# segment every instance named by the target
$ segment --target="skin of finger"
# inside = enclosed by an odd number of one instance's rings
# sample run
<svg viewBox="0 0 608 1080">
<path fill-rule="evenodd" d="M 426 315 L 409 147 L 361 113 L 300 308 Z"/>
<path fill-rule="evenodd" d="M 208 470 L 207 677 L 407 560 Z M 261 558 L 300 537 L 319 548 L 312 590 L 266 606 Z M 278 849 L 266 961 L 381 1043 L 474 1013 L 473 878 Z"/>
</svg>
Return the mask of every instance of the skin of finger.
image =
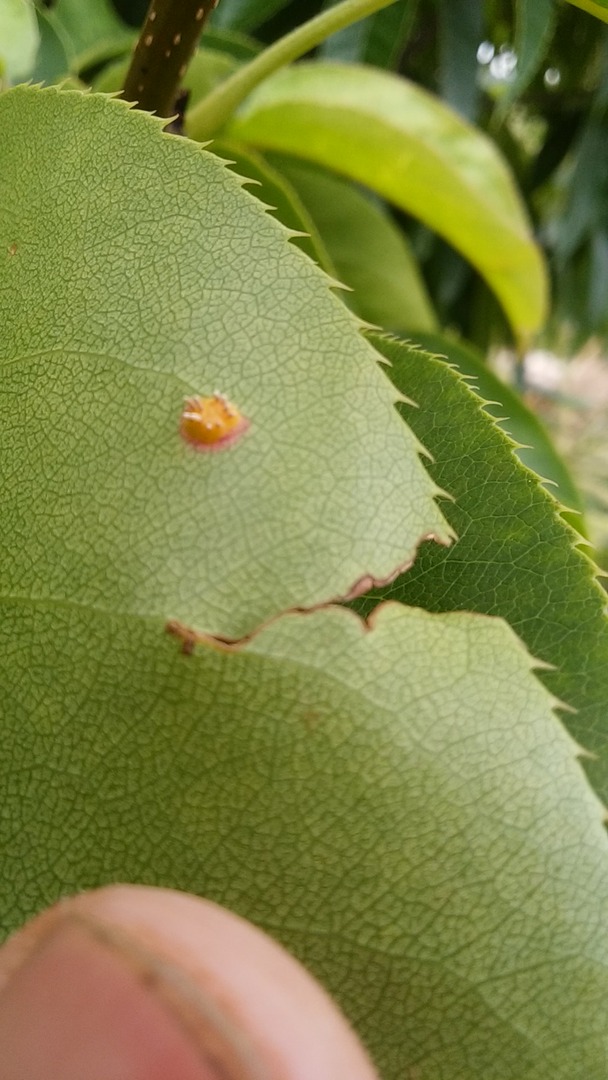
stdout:
<svg viewBox="0 0 608 1080">
<path fill-rule="evenodd" d="M 64 900 L 33 920 L 0 949 L 0 990 L 11 974 L 62 920 L 76 920 L 135 964 L 154 968 L 155 991 L 194 1041 L 205 1042 L 201 1050 L 207 1050 L 210 1038 L 220 1046 L 232 1042 L 235 1060 L 245 1053 L 252 1066 L 246 1075 L 266 1080 L 336 1080 L 337 1076 L 355 1080 L 378 1080 L 373 1066 L 347 1022 L 326 993 L 299 964 L 265 934 L 241 918 L 211 902 L 187 894 L 147 886 L 115 885 Z M 226 1061 L 232 1057 L 232 1050 L 226 1050 Z"/>
<path fill-rule="evenodd" d="M 247 1075 L 238 1062 L 230 1074 L 223 1068 L 225 1062 L 205 1053 L 147 983 L 146 969 L 124 962 L 124 957 L 75 919 L 57 921 L 55 930 L 44 937 L 0 994 L 0 1077 L 4 1080 L 176 1080 L 219 1080 L 229 1075 Z"/>
</svg>

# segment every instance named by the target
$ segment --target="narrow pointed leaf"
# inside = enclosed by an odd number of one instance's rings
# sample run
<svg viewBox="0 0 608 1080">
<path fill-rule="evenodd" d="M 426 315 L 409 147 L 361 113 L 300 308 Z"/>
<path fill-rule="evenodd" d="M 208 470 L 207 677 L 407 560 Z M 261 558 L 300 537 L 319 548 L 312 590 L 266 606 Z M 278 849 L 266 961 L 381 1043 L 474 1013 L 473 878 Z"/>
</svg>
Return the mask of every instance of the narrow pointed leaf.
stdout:
<svg viewBox="0 0 608 1080">
<path fill-rule="evenodd" d="M 86 5 L 79 0 L 57 0 L 52 9 L 54 18 L 70 43 L 70 48 L 73 55 L 80 53 L 90 48 L 97 48 L 103 43 L 123 40 L 132 36 L 132 31 L 118 16 L 110 0 L 87 0 Z"/>
<path fill-rule="evenodd" d="M 596 16 L 604 21 L 608 21 L 608 4 L 607 0 L 570 0 L 571 3 L 589 13 Z"/>
<path fill-rule="evenodd" d="M 419 0 L 398 0 L 385 9 L 342 30 L 328 38 L 320 47 L 320 55 L 327 59 L 366 63 L 385 68 L 395 68 L 404 49 L 413 26 Z M 338 0 L 329 0 L 324 6 L 329 8 Z"/>
<path fill-rule="evenodd" d="M 504 116 L 513 102 L 525 91 L 537 72 L 548 50 L 557 20 L 557 8 L 555 0 L 517 0 L 516 15 L 516 30 L 514 48 L 517 58 L 515 78 L 508 87 L 499 104 L 499 115 Z"/>
<path fill-rule="evenodd" d="M 439 33 L 439 90 L 442 98 L 461 115 L 471 120 L 475 119 L 479 109 L 480 93 L 478 78 L 477 50 L 483 38 L 484 28 L 484 14 L 482 5 L 476 0 L 440 0 L 438 7 Z"/>
<path fill-rule="evenodd" d="M 32 71 L 32 81 L 50 84 L 66 77 L 69 69 L 70 43 L 52 9 L 38 9 L 36 11 L 40 41 L 36 56 L 35 66 Z"/>
<path fill-rule="evenodd" d="M 251 32 L 287 5 L 291 0 L 222 0 L 213 14 L 212 23 L 214 27 L 228 28 L 246 32 Z"/>
</svg>

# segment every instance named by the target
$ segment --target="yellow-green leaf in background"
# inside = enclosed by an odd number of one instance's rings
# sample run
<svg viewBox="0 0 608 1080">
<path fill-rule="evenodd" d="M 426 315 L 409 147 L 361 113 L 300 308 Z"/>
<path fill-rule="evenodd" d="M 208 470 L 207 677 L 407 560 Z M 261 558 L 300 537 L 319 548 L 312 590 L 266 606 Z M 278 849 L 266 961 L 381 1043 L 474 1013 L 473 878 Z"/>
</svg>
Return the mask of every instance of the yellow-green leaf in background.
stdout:
<svg viewBox="0 0 608 1080">
<path fill-rule="evenodd" d="M 351 177 L 422 220 L 448 240 L 478 269 L 498 296 L 519 338 L 524 340 L 542 325 L 546 312 L 547 284 L 543 258 L 533 238 L 525 209 L 506 164 L 491 141 L 425 90 L 393 74 L 355 65 L 301 63 L 278 72 L 255 89 L 228 124 L 226 134 L 264 149 L 290 153 Z"/>
<path fill-rule="evenodd" d="M 0 87 L 2 78 L 5 74 L 10 82 L 26 78 L 33 69 L 39 41 L 39 36 L 35 11 L 32 0 L 0 0 Z"/>
</svg>

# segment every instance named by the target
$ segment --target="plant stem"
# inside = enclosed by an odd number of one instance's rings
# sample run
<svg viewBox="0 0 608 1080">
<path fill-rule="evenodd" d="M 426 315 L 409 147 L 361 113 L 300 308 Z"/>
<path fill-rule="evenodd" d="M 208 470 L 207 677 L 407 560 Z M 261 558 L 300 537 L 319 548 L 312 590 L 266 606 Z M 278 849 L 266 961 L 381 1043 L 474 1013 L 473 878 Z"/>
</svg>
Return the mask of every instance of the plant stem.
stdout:
<svg viewBox="0 0 608 1080">
<path fill-rule="evenodd" d="M 391 4 L 395 0 L 342 0 L 342 2 L 322 12 L 272 45 L 215 88 L 208 96 L 186 115 L 187 134 L 193 139 L 204 140 L 209 138 L 222 128 L 238 106 L 259 83 L 280 68 L 299 58 L 337 31 Z"/>
<path fill-rule="evenodd" d="M 173 115 L 180 84 L 192 56 L 197 46 L 204 24 L 218 0 L 152 0 L 125 80 L 123 95 L 126 99 L 136 102 L 139 109 L 154 112 L 163 117 Z"/>
</svg>

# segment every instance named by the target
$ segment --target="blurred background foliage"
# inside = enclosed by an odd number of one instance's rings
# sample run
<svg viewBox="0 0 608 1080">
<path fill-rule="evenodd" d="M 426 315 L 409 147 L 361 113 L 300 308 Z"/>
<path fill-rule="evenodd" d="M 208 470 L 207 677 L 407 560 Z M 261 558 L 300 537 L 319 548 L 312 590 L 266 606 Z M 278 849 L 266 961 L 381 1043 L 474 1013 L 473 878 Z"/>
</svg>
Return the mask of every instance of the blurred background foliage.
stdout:
<svg viewBox="0 0 608 1080">
<path fill-rule="evenodd" d="M 600 561 L 608 565 L 608 373 L 605 356 L 608 323 L 608 25 L 562 0 L 397 0 L 391 6 L 327 39 L 309 59 L 370 65 L 400 74 L 431 93 L 490 138 L 510 167 L 543 254 L 550 279 L 551 301 L 544 327 L 523 352 L 492 290 L 473 265 L 430 227 L 365 187 L 309 162 L 228 143 L 223 150 L 241 172 L 262 182 L 260 193 L 290 227 L 305 229 L 312 238 L 301 245 L 330 273 L 354 290 L 343 297 L 363 318 L 450 356 L 485 392 L 502 401 L 515 437 L 534 446 L 528 463 L 556 482 L 563 502 L 586 511 L 587 527 Z M 3 58 L 9 76 L 52 82 L 64 79 L 106 90 L 119 89 L 136 32 L 148 8 L 145 0 L 40 0 L 35 6 L 36 21 L 13 67 Z M 330 0 L 220 0 L 186 84 L 194 102 L 261 48 L 331 5 Z M 497 376 L 511 385 L 502 396 Z M 10 7 L 26 0 L 3 0 Z"/>
</svg>

